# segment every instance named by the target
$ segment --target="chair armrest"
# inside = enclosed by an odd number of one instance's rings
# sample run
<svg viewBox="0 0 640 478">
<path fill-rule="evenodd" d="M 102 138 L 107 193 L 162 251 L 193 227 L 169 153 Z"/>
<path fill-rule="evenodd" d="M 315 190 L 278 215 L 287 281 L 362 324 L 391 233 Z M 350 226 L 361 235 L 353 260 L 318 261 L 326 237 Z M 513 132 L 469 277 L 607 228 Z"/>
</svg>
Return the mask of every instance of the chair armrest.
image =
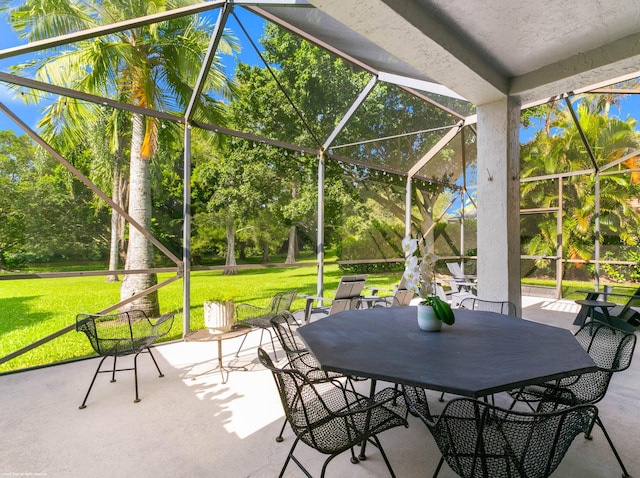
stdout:
<svg viewBox="0 0 640 478">
<path fill-rule="evenodd" d="M 236 318 L 236 322 L 248 319 L 259 317 L 268 313 L 271 310 L 267 307 L 261 307 L 248 304 L 237 304 L 235 312 Z"/>
<path fill-rule="evenodd" d="M 173 324 L 174 316 L 173 312 L 161 315 L 153 324 L 152 329 L 158 338 L 163 336 L 167 334 L 170 330 Z"/>
</svg>

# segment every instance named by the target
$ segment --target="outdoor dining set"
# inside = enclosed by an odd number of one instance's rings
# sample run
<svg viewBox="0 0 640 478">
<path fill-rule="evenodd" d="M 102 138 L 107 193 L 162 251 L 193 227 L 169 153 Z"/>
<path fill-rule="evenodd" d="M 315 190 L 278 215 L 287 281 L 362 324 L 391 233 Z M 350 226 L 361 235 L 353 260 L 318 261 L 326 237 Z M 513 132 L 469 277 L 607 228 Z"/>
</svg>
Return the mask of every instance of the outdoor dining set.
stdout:
<svg viewBox="0 0 640 478">
<path fill-rule="evenodd" d="M 332 459 L 349 450 L 353 464 L 366 459 L 367 444 L 379 451 L 392 477 L 396 474 L 378 436 L 392 428 L 424 423 L 442 454 L 432 476 L 438 476 L 444 463 L 460 477 L 547 477 L 556 470 L 573 441 L 580 433 L 589 439 L 596 424 L 602 432 L 624 476 L 630 476 L 604 424 L 605 410 L 598 409 L 598 403 L 605 397 L 613 374 L 630 367 L 636 343 L 633 296 L 625 312 L 630 321 L 607 313 L 606 297 L 588 291 L 577 319 L 577 332 L 516 317 L 516 307 L 507 301 L 486 301 L 475 296 L 476 288 L 449 292 L 458 296 L 454 325 L 437 332 L 425 332 L 417 326 L 416 308 L 409 305 L 413 296 L 400 286 L 386 295 L 375 289 L 365 296 L 366 276 L 344 276 L 328 305 L 313 305 L 324 298 L 307 296 L 304 310 L 290 312 L 296 291 L 278 293 L 267 308 L 250 307 L 244 318 L 227 333 L 229 337 L 244 337 L 237 356 L 249 331 L 258 329 L 270 335 L 273 357 L 262 347 L 262 336 L 257 351 L 259 363 L 272 372 L 286 417 L 275 440 L 281 442 L 288 426 L 295 436 L 280 472 L 281 477 L 292 460 L 308 477 L 313 475 L 295 452 L 300 442 L 327 456 L 319 476 L 324 476 Z M 166 317 L 146 330 L 147 337 L 135 339 L 136 322 L 147 318 L 130 315 L 117 318 L 121 328 L 125 320 L 131 340 L 97 337 L 106 328 L 101 317 L 78 317 L 78 329 L 88 334 L 97 353 L 103 356 L 80 409 L 84 407 L 103 360 L 113 355 L 112 381 L 115 377 L 117 356 L 151 351 L 150 346 L 163 332 L 162 325 L 174 318 Z M 195 340 L 214 340 L 218 342 L 218 367 L 225 382 L 229 369 L 222 364 L 221 344 L 225 336 L 204 330 Z M 428 397 L 427 391 L 440 393 L 440 401 Z M 278 359 L 275 341 L 286 355 Z M 472 284 L 469 277 L 460 277 L 460 283 Z M 625 327 L 615 327 L 623 320 Z"/>
</svg>

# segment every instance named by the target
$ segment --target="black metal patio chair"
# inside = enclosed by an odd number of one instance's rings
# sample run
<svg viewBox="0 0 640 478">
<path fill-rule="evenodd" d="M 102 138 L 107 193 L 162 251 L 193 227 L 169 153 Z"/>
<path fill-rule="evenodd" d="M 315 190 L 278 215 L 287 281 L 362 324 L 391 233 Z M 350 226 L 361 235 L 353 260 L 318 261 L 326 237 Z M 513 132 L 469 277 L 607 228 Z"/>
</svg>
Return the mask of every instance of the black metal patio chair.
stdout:
<svg viewBox="0 0 640 478">
<path fill-rule="evenodd" d="M 272 326 L 281 345 L 287 357 L 288 366 L 301 372 L 310 382 L 318 382 L 344 379 L 350 382 L 350 378 L 338 373 L 326 371 L 322 370 L 318 362 L 299 339 L 295 331 L 299 325 L 291 313 L 287 311 L 283 311 L 271 319 Z M 279 434 L 276 438 L 277 442 L 283 442 L 283 434 L 287 421 L 286 416 Z"/>
<path fill-rule="evenodd" d="M 308 476 L 312 476 L 293 453 L 300 441 L 323 454 L 329 455 L 322 466 L 321 477 L 325 476 L 326 469 L 330 461 L 343 452 L 351 450 L 351 463 L 359 463 L 353 448 L 367 440 L 379 449 L 391 476 L 395 476 L 377 435 L 386 430 L 399 426 L 406 426 L 406 405 L 400 394 L 392 388 L 383 388 L 372 397 L 364 396 L 331 381 L 313 382 L 298 370 L 287 368 L 276 368 L 264 349 L 258 348 L 259 361 L 272 372 L 281 400 L 285 414 L 296 436 L 279 476 L 282 477 L 291 459 Z"/>
<path fill-rule="evenodd" d="M 272 332 L 272 325 L 270 321 L 275 315 L 283 311 L 289 311 L 291 306 L 297 295 L 297 290 L 287 292 L 279 292 L 274 295 L 267 307 L 260 307 L 248 304 L 238 304 L 235 311 L 236 323 L 241 323 L 247 325 L 261 329 L 260 344 L 262 346 L 263 335 L 266 330 L 269 335 L 276 359 L 277 361 L 277 355 L 275 351 L 275 344 Z M 237 358 L 245 342 L 247 335 L 245 335 L 235 355 Z"/>
<path fill-rule="evenodd" d="M 496 301 L 481 299 L 477 297 L 466 297 L 461 300 L 458 308 L 470 310 L 476 310 L 494 312 L 506 315 L 515 316 L 517 312 L 515 304 L 509 301 Z"/>
<path fill-rule="evenodd" d="M 113 314 L 91 314 L 81 313 L 76 316 L 76 331 L 85 333 L 96 353 L 103 357 L 99 363 L 88 390 L 79 409 L 86 409 L 86 402 L 98 374 L 110 372 L 112 375 L 111 382 L 115 382 L 115 372 L 120 371 L 133 370 L 135 381 L 135 403 L 140 401 L 138 390 L 137 369 L 137 359 L 139 354 L 144 352 L 149 353 L 158 371 L 160 377 L 164 377 L 149 347 L 159 338 L 167 334 L 172 326 L 174 317 L 172 313 L 166 314 L 154 321 L 150 320 L 143 310 L 131 310 Z M 134 355 L 134 363 L 133 368 L 116 368 L 117 358 L 127 355 Z M 103 363 L 107 357 L 113 357 L 113 366 L 111 370 L 100 370 Z"/>
<path fill-rule="evenodd" d="M 598 368 L 595 372 L 591 372 L 540 385 L 530 385 L 510 393 L 513 399 L 512 408 L 518 401 L 526 403 L 534 410 L 533 403 L 538 401 L 553 389 L 560 389 L 570 392 L 562 395 L 561 405 L 570 406 L 578 404 L 594 404 L 599 402 L 605 397 L 613 374 L 627 369 L 631 364 L 637 339 L 635 334 L 617 329 L 601 322 L 592 320 L 583 325 L 575 334 L 577 340 L 593 359 Z M 600 427 L 620 466 L 625 477 L 629 475 L 600 417 L 596 414 L 584 436 L 590 440 L 592 428 L 596 424 Z"/>
<path fill-rule="evenodd" d="M 424 410 L 415 404 L 411 395 L 404 393 L 411 413 L 420 418 L 432 434 L 442 455 L 433 476 L 437 477 L 444 462 L 461 478 L 545 478 L 552 474 L 560 463 L 574 439 L 588 428 L 592 416 L 597 416 L 597 408 L 592 405 L 581 405 L 537 413 L 521 412 L 503 409 L 483 401 L 463 397 L 450 400 L 437 418 L 424 414 Z"/>
</svg>

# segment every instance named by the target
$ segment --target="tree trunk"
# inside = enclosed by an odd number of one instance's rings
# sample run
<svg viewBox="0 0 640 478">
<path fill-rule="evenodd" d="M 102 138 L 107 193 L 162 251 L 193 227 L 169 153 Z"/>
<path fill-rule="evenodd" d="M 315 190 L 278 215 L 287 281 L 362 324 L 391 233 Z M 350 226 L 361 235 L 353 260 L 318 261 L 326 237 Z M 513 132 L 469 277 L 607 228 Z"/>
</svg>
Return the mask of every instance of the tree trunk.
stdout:
<svg viewBox="0 0 640 478">
<path fill-rule="evenodd" d="M 235 258 L 235 233 L 234 222 L 233 217 L 229 216 L 227 219 L 226 230 L 227 247 L 226 260 L 225 265 L 227 266 L 224 271 L 223 275 L 230 275 L 237 274 L 238 270 L 237 265 Z"/>
<path fill-rule="evenodd" d="M 296 226 L 292 224 L 289 231 L 288 247 L 287 252 L 287 256 L 284 264 L 295 264 L 297 256 L 298 251 L 297 236 Z M 297 196 L 297 183 L 293 182 L 291 189 L 291 196 L 293 201 Z"/>
<path fill-rule="evenodd" d="M 141 151 L 144 135 L 144 117 L 138 114 L 133 114 L 132 119 L 133 128 L 132 135 L 130 166 L 129 197 L 129 215 L 148 231 L 151 225 L 152 208 L 150 186 L 150 162 L 142 157 Z M 129 237 L 125 270 L 141 270 L 153 268 L 153 246 L 140 231 L 129 225 Z M 121 301 L 145 290 L 157 283 L 156 274 L 146 273 L 128 274 L 123 277 L 121 289 Z M 131 302 L 122 309 L 140 309 L 146 312 L 149 317 L 159 317 L 159 307 L 157 291 Z"/>
<path fill-rule="evenodd" d="M 117 270 L 119 263 L 119 222 L 120 214 L 114 209 L 112 209 L 111 218 L 109 265 L 109 270 Z M 114 161 L 112 187 L 112 200 L 122 207 L 120 189 L 120 163 L 118 159 L 118 153 L 115 154 Z M 117 282 L 119 279 L 117 274 L 107 276 L 106 281 L 108 282 Z"/>
<path fill-rule="evenodd" d="M 288 244 L 287 256 L 284 264 L 295 264 L 296 260 L 298 248 L 297 247 L 297 230 L 295 225 L 290 226 Z"/>
</svg>

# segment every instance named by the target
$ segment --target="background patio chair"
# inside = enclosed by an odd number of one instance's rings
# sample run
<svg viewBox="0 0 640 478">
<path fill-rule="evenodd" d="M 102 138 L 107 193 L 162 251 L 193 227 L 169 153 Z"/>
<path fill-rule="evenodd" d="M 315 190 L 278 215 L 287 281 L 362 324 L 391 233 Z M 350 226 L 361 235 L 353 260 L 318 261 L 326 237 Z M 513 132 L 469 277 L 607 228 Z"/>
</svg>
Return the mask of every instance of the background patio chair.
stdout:
<svg viewBox="0 0 640 478">
<path fill-rule="evenodd" d="M 466 292 L 477 293 L 477 285 L 476 276 L 472 275 L 465 275 L 462 270 L 460 266 L 457 262 L 447 262 L 446 265 L 453 279 L 458 285 L 461 290 Z"/>
<path fill-rule="evenodd" d="M 462 300 L 468 297 L 474 298 L 478 296 L 466 289 L 462 288 L 458 282 L 452 279 L 448 280 L 451 291 L 449 296 L 452 309 L 453 308 L 458 308 Z"/>
<path fill-rule="evenodd" d="M 636 343 L 636 337 L 634 333 L 626 332 L 596 321 L 590 321 L 581 327 L 575 334 L 577 340 L 593 359 L 598 369 L 594 372 L 590 372 L 577 376 L 564 378 L 558 381 L 540 385 L 531 385 L 510 393 L 514 401 L 512 407 L 519 401 L 526 403 L 533 409 L 531 404 L 542 399 L 549 390 L 558 388 L 571 392 L 562 396 L 563 400 L 562 405 L 593 404 L 600 402 L 605 396 L 614 373 L 625 370 L 630 367 Z M 597 424 L 602 430 L 625 476 L 629 476 L 625 467 L 599 416 L 595 414 L 588 429 L 585 433 L 586 438 L 590 439 L 593 426 Z"/>
<path fill-rule="evenodd" d="M 356 302 L 352 300 L 361 297 L 368 274 L 351 276 L 342 276 L 337 287 L 333 298 L 320 297 L 316 296 L 305 296 L 307 299 L 307 304 L 305 312 L 305 322 L 307 323 L 314 319 L 323 317 L 354 308 Z M 330 302 L 331 306 L 325 306 L 313 307 L 313 301 Z"/>
<path fill-rule="evenodd" d="M 271 331 L 272 325 L 270 321 L 277 314 L 283 311 L 289 311 L 291 306 L 297 294 L 297 290 L 289 292 L 279 292 L 274 295 L 267 307 L 260 307 L 248 304 L 240 304 L 236 305 L 235 316 L 236 323 L 240 323 L 253 326 L 252 327 L 261 329 L 260 346 L 262 345 L 264 331 L 268 332 L 274 352 L 274 356 L 277 358 L 273 336 Z M 245 342 L 247 335 L 245 335 L 235 355 L 238 356 Z"/>
<path fill-rule="evenodd" d="M 283 476 L 289 461 L 293 460 L 307 476 L 312 476 L 293 453 L 299 441 L 324 454 L 329 455 L 322 466 L 321 477 L 324 477 L 327 466 L 332 459 L 347 450 L 351 450 L 351 462 L 358 463 L 353 448 L 367 440 L 378 448 L 392 476 L 395 476 L 376 434 L 395 427 L 406 425 L 406 405 L 400 394 L 391 388 L 385 388 L 371 397 L 356 393 L 331 381 L 313 382 L 297 370 L 275 367 L 265 350 L 258 348 L 259 361 L 272 372 L 281 400 L 285 414 L 296 436 L 295 440 L 284 463 L 280 476 Z"/>
<path fill-rule="evenodd" d="M 169 332 L 173 324 L 174 314 L 166 314 L 152 322 L 143 311 L 137 309 L 115 314 L 89 314 L 81 313 L 76 316 L 76 331 L 82 332 L 87 336 L 94 351 L 102 357 L 95 372 L 89 388 L 79 409 L 86 409 L 86 402 L 98 373 L 110 372 L 112 375 L 111 382 L 116 382 L 115 373 L 118 371 L 133 370 L 135 383 L 135 403 L 140 401 L 138 390 L 137 369 L 137 358 L 140 353 L 145 352 L 149 353 L 158 371 L 160 377 L 164 377 L 151 351 L 150 347 L 156 340 Z M 117 357 L 122 357 L 128 355 L 134 355 L 134 368 L 116 368 Z M 111 370 L 99 370 L 107 357 L 113 357 L 113 366 Z"/>
<path fill-rule="evenodd" d="M 442 455 L 433 476 L 436 477 L 445 461 L 456 474 L 464 478 L 508 477 L 513 478 L 545 478 L 552 474 L 559 464 L 576 436 L 588 428 L 592 415 L 597 416 L 597 407 L 590 405 L 580 405 L 544 413 L 517 412 L 500 408 L 482 401 L 468 398 L 457 398 L 449 401 L 437 419 L 423 413 L 412 401 L 411 396 L 405 394 L 410 412 L 421 419 L 433 436 Z"/>
<path fill-rule="evenodd" d="M 501 314 L 506 315 L 515 316 L 517 312 L 515 304 L 509 301 L 496 301 L 486 300 L 475 297 L 464 297 L 459 304 L 459 308 L 463 309 L 495 312 Z"/>
<path fill-rule="evenodd" d="M 609 300 L 610 296 L 624 297 L 627 299 L 625 303 L 616 306 L 608 310 L 609 314 L 612 319 L 618 319 L 627 323 L 632 326 L 637 327 L 640 323 L 640 287 L 631 295 L 614 293 L 614 288 L 611 286 L 604 286 L 601 294 L 598 300 Z M 603 316 L 602 312 L 595 308 L 596 317 L 598 315 Z"/>
<path fill-rule="evenodd" d="M 398 284 L 394 285 L 392 289 L 380 287 L 366 287 L 372 291 L 372 295 L 367 297 L 370 306 L 380 306 L 384 307 L 403 306 L 408 306 L 415 295 L 415 292 L 411 289 L 406 289 L 406 280 L 403 276 Z M 391 295 L 385 296 L 380 296 L 379 299 L 375 299 L 379 294 L 380 290 L 392 291 Z"/>
</svg>

